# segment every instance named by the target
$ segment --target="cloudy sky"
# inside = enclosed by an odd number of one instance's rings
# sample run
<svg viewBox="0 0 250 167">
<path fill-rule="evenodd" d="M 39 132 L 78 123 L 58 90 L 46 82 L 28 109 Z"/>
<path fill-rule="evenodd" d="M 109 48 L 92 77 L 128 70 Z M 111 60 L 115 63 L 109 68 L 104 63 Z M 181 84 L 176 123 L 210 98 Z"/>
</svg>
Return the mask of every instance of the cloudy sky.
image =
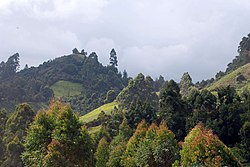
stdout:
<svg viewBox="0 0 250 167">
<path fill-rule="evenodd" d="M 36 66 L 45 61 L 64 55 L 70 54 L 73 48 L 84 49 L 89 53 L 95 51 L 98 55 L 101 62 L 105 65 L 109 63 L 109 53 L 112 48 L 116 49 L 119 62 L 119 68 L 122 72 L 125 68 L 130 75 L 134 76 L 141 72 L 154 78 L 162 74 L 167 79 L 172 79 L 179 80 L 183 73 L 188 71 L 192 77 L 194 81 L 211 78 L 220 70 L 225 70 L 226 66 L 237 54 L 237 47 L 242 37 L 250 33 L 250 0 L 209 0 L 205 1 L 201 0 L 0 0 L 0 61 L 6 61 L 8 57 L 17 52 L 20 54 L 22 67 L 26 63 L 30 66 Z"/>
</svg>

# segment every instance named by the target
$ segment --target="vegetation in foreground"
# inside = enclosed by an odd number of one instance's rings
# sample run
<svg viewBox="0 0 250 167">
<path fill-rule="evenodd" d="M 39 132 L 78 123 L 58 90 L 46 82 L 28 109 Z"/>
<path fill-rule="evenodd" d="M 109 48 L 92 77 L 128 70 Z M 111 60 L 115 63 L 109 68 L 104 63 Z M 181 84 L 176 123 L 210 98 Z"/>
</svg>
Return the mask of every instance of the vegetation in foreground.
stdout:
<svg viewBox="0 0 250 167">
<path fill-rule="evenodd" d="M 103 99 L 107 104 L 82 118 L 67 104 L 53 100 L 47 108 L 36 112 L 26 103 L 19 104 L 13 113 L 2 109 L 0 111 L 0 167 L 6 167 L 39 166 L 56 167 L 80 166 L 84 167 L 94 166 L 101 167 L 105 166 L 112 167 L 120 166 L 125 167 L 147 166 L 151 167 L 180 166 L 243 166 L 250 162 L 250 112 L 249 108 L 250 100 L 250 92 L 246 89 L 240 92 L 230 85 L 216 87 L 214 94 L 203 87 L 199 89 L 202 83 L 193 84 L 191 77 L 185 72 L 179 84 L 172 80 L 166 81 L 161 77 L 154 81 L 151 77 L 141 74 L 130 80 L 128 85 L 120 93 L 115 87 L 108 87 L 103 94 L 92 94 L 91 98 L 93 101 Z M 229 78 L 240 69 L 243 75 L 248 66 L 248 57 L 250 50 L 250 35 L 242 40 L 239 49 L 239 56 L 229 65 L 225 73 L 217 75 L 217 82 L 220 77 Z M 1 79 L 5 79 L 0 88 L 12 80 L 3 77 L 9 75 L 15 78 L 19 75 L 15 70 L 18 65 L 18 55 L 14 55 L 9 61 L 1 63 L 0 70 Z M 75 49 L 73 56 L 79 64 L 84 58 L 87 62 L 94 60 L 98 66 L 97 57 L 93 54 L 87 58 L 84 51 L 80 53 Z M 106 68 L 116 70 L 117 62 L 114 50 L 111 50 L 111 64 Z M 36 98 L 50 97 L 51 90 L 46 87 L 40 87 L 41 91 L 47 90 L 47 94 L 42 94 Z M 15 95 L 5 96 L 1 93 L 1 102 Z M 79 102 L 79 100 L 72 98 L 66 92 L 69 101 Z M 126 82 L 128 78 L 125 74 L 121 83 Z M 70 80 L 68 86 L 79 81 Z M 123 77 L 116 72 L 114 76 Z M 60 75 L 54 81 L 61 80 Z M 64 97 L 62 101 L 68 101 Z M 20 78 L 16 80 L 19 84 Z M 83 88 L 82 93 L 87 90 Z M 14 104 L 12 100 L 9 105 Z M 43 65 L 42 70 L 46 69 Z"/>
</svg>

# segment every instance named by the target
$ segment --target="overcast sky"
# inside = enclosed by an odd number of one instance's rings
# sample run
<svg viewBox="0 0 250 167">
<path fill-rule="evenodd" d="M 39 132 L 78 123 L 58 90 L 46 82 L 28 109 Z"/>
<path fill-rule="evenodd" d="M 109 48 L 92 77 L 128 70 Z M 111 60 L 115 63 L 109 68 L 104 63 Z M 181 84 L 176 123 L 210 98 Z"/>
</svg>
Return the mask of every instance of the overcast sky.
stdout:
<svg viewBox="0 0 250 167">
<path fill-rule="evenodd" d="M 130 76 L 134 76 L 141 72 L 154 78 L 162 74 L 167 79 L 174 79 L 178 81 L 184 72 L 189 72 L 194 81 L 211 78 L 220 70 L 225 70 L 226 66 L 237 54 L 237 47 L 242 37 L 250 33 L 250 0 L 209 0 L 205 1 L 201 0 L 0 0 L 0 61 L 6 61 L 8 57 L 17 52 L 19 52 L 22 66 L 27 63 L 30 66 L 36 66 L 45 61 L 64 55 L 70 54 L 73 48 L 84 49 L 89 53 L 95 51 L 98 55 L 100 60 L 103 65 L 107 65 L 109 61 L 109 53 L 112 48 L 116 48 L 119 64 L 119 68 L 122 72 L 125 68 Z"/>
</svg>

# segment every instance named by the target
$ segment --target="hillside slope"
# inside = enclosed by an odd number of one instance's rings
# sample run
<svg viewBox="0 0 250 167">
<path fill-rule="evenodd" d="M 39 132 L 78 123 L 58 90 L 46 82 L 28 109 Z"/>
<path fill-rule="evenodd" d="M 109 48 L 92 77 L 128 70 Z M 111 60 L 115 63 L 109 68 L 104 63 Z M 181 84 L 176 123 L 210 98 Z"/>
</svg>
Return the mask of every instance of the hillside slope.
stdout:
<svg viewBox="0 0 250 167">
<path fill-rule="evenodd" d="M 100 114 L 103 110 L 105 114 L 110 115 L 112 111 L 113 111 L 115 107 L 118 107 L 118 103 L 114 101 L 115 102 L 108 103 L 101 106 L 86 114 L 81 117 L 80 116 L 80 121 L 83 123 L 87 123 L 94 120 L 95 119 L 97 119 L 99 114 Z"/>
<path fill-rule="evenodd" d="M 9 62 L 18 63 L 19 55 L 13 55 L 17 58 L 15 60 L 9 59 L 6 63 L 2 62 L 0 70 L 0 108 L 5 108 L 10 112 L 14 110 L 14 106 L 20 103 L 27 102 L 36 110 L 40 108 L 43 104 L 47 104 L 52 98 L 59 98 L 60 100 L 70 104 L 74 110 L 84 114 L 106 103 L 113 101 L 117 94 L 127 85 L 128 81 L 127 76 L 123 76 L 118 71 L 117 67 L 111 65 L 103 66 L 98 60 L 98 55 L 94 52 L 87 56 L 87 52 L 81 53 L 77 52 L 69 55 L 56 58 L 56 59 L 45 62 L 37 67 L 26 68 L 18 72 L 12 70 L 11 75 L 7 75 L 11 68 L 7 68 L 8 66 L 12 67 Z M 112 90 L 112 97 L 108 97 L 107 93 Z"/>
<path fill-rule="evenodd" d="M 239 91 L 241 91 L 245 88 L 250 88 L 250 63 L 249 63 L 245 65 L 241 67 L 240 67 L 233 71 L 228 74 L 225 75 L 218 80 L 214 82 L 205 89 L 207 89 L 212 91 L 217 89 L 217 88 L 229 86 L 229 85 L 234 87 Z"/>
</svg>

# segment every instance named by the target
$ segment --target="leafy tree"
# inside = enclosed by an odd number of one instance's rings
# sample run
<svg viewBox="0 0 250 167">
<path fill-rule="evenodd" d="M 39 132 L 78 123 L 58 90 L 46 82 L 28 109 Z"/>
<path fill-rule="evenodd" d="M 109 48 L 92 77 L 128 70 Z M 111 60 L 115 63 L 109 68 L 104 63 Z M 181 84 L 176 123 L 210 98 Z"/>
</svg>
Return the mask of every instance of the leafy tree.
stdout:
<svg viewBox="0 0 250 167">
<path fill-rule="evenodd" d="M 48 149 L 47 154 L 44 158 L 43 161 L 44 161 L 42 166 L 49 167 L 60 167 L 75 166 L 64 156 L 63 155 L 63 145 L 57 140 L 52 140 L 52 142 L 48 145 Z"/>
<path fill-rule="evenodd" d="M 240 43 L 239 42 L 238 51 L 240 53 L 244 51 L 250 51 L 250 33 L 246 36 L 248 37 L 243 37 Z"/>
<path fill-rule="evenodd" d="M 74 48 L 72 51 L 73 54 L 79 54 L 80 53 L 77 48 Z"/>
<path fill-rule="evenodd" d="M 111 117 L 105 124 L 108 134 L 109 133 L 111 138 L 112 138 L 117 135 L 118 135 L 119 130 L 119 126 L 122 122 L 124 117 L 124 114 L 121 109 L 117 109 L 116 106 L 113 111 L 111 113 Z"/>
<path fill-rule="evenodd" d="M 180 90 L 177 84 L 177 83 L 172 80 L 170 80 L 167 84 L 162 92 L 160 99 L 160 106 L 159 113 L 160 119 L 162 119 L 166 121 L 168 126 L 174 133 L 177 137 L 178 140 L 182 140 L 186 134 L 185 130 L 186 118 L 187 117 L 189 113 L 186 109 L 185 103 L 181 100 Z"/>
<path fill-rule="evenodd" d="M 192 79 L 187 71 L 186 73 L 184 73 L 181 79 L 180 84 L 180 94 L 183 95 L 181 96 L 185 98 L 189 96 L 190 93 L 189 93 L 192 86 L 193 86 Z"/>
<path fill-rule="evenodd" d="M 133 103 L 131 103 L 131 105 L 129 109 L 125 114 L 126 119 L 128 120 L 128 123 L 134 130 L 143 118 L 147 123 L 151 123 L 158 120 L 156 113 L 156 111 L 148 101 L 144 102 L 137 100 L 135 104 Z"/>
<path fill-rule="evenodd" d="M 121 124 L 120 123 L 119 130 L 119 134 L 116 136 L 114 138 L 111 142 L 109 146 L 110 153 L 109 154 L 109 159 L 107 165 L 107 166 L 112 167 L 120 167 L 121 165 L 121 158 L 123 154 L 126 149 L 126 146 L 127 142 L 132 134 L 132 129 L 130 128 L 126 119 L 125 118 Z"/>
<path fill-rule="evenodd" d="M 179 147 L 176 138 L 175 140 L 175 135 L 169 130 L 165 121 L 162 121 L 160 125 L 158 130 L 157 131 L 157 136 L 155 139 L 153 146 L 153 150 L 154 160 L 159 167 L 171 166 L 175 160 L 179 159 L 179 152 L 180 148 Z"/>
<path fill-rule="evenodd" d="M 95 155 L 96 162 L 95 166 L 98 167 L 103 167 L 107 166 L 107 164 L 109 156 L 109 148 L 108 150 L 109 144 L 105 138 L 105 137 L 100 140 L 98 145 L 97 148 Z"/>
<path fill-rule="evenodd" d="M 30 127 L 27 132 L 28 132 L 24 145 L 25 150 L 22 154 L 22 160 L 26 166 L 61 166 L 63 162 L 65 166 L 90 166 L 92 162 L 92 156 L 93 143 L 91 138 L 87 131 L 79 122 L 79 118 L 76 116 L 68 105 L 64 105 L 58 102 L 53 102 L 47 112 L 42 112 L 38 113 L 34 121 Z"/>
<path fill-rule="evenodd" d="M 149 128 L 148 129 L 145 138 L 139 143 L 135 157 L 136 162 L 137 166 L 146 166 L 153 167 L 157 166 L 160 167 L 171 166 L 171 165 L 175 160 L 179 158 L 179 147 L 176 140 L 174 135 L 167 127 L 165 122 L 162 122 L 159 127 L 154 123 L 153 122 Z"/>
<path fill-rule="evenodd" d="M 20 66 L 19 61 L 19 55 L 20 54 L 16 53 L 15 54 L 9 57 L 6 63 L 2 62 L 1 61 L 0 68 L 0 79 L 6 79 L 12 76 L 16 73 Z"/>
<path fill-rule="evenodd" d="M 2 164 L 3 167 L 7 166 L 14 167 L 23 166 L 22 162 L 20 157 L 21 153 L 24 149 L 23 147 L 24 137 L 26 134 L 26 129 L 28 126 L 32 121 L 34 116 L 34 112 L 28 104 L 24 103 L 17 106 L 15 112 L 10 115 L 6 122 L 5 129 L 3 135 L 3 145 L 5 145 L 4 149 L 4 156 Z"/>
<path fill-rule="evenodd" d="M 223 75 L 224 77 L 225 73 L 221 71 L 219 71 L 215 76 L 216 80 L 219 80 Z"/>
<path fill-rule="evenodd" d="M 153 167 L 157 166 L 161 167 L 170 166 L 179 156 L 179 147 L 176 140 L 174 135 L 168 128 L 165 122 L 162 122 L 159 127 L 154 123 L 147 129 L 140 127 L 142 126 L 141 122 L 138 126 L 134 134 L 130 139 L 127 145 L 127 148 L 125 152 L 123 157 L 126 157 L 126 159 L 122 159 L 123 165 L 126 166 L 144 166 Z M 145 133 L 146 130 L 146 135 Z"/>
<path fill-rule="evenodd" d="M 110 150 L 109 159 L 107 163 L 107 166 L 110 167 L 119 167 L 123 166 L 121 164 L 121 158 L 123 154 L 126 149 L 126 143 L 125 141 L 121 141 L 119 144 L 112 148 L 114 149 Z"/>
<path fill-rule="evenodd" d="M 45 111 L 41 111 L 39 112 L 38 112 L 34 120 L 28 130 L 24 145 L 25 150 L 22 154 L 22 159 L 25 165 L 28 166 L 42 166 L 43 164 L 44 157 L 46 156 L 47 152 L 47 147 L 51 142 L 53 143 L 56 141 L 52 142 L 52 132 L 54 128 L 53 120 L 51 116 L 49 116 Z M 53 146 L 53 144 L 52 144 L 49 146 Z"/>
<path fill-rule="evenodd" d="M 122 90 L 119 94 L 116 99 L 119 103 L 119 108 L 126 109 L 127 109 L 130 107 L 131 103 L 136 103 L 137 101 L 150 102 L 151 106 L 153 106 L 156 110 L 158 106 L 158 98 L 153 88 L 153 81 L 151 77 L 146 77 L 142 74 L 140 72 L 132 81 L 131 79 L 127 87 Z"/>
<path fill-rule="evenodd" d="M 113 48 L 110 53 L 110 59 L 109 57 L 110 61 L 110 65 L 116 67 L 114 66 L 118 66 L 118 62 L 115 49 Z"/>
<path fill-rule="evenodd" d="M 4 109 L 0 109 L 0 138 L 1 138 L 4 131 L 4 127 L 7 120 L 7 114 L 5 110 Z"/>
<path fill-rule="evenodd" d="M 22 143 L 16 135 L 13 140 L 7 144 L 6 154 L 8 155 L 4 155 L 8 157 L 9 158 L 6 158 L 4 162 L 3 162 L 1 166 L 6 167 L 22 167 L 23 165 L 23 164 L 20 158 L 21 152 L 23 151 L 23 147 Z"/>
<path fill-rule="evenodd" d="M 192 94 L 188 100 L 187 100 L 189 104 L 193 111 L 192 112 L 189 116 L 186 123 L 186 130 L 188 131 L 190 130 L 196 125 L 200 122 L 201 122 L 205 125 L 204 126 L 214 129 L 215 129 L 218 123 L 218 121 L 216 121 L 218 117 L 218 113 L 216 109 L 217 98 L 210 92 L 207 90 L 202 90 L 201 92 L 197 92 Z"/>
<path fill-rule="evenodd" d="M 136 166 L 136 164 L 135 157 L 138 146 L 141 141 L 145 138 L 147 129 L 148 128 L 144 119 L 140 124 L 138 124 L 137 128 L 133 135 L 129 140 L 127 144 L 127 147 L 122 157 L 121 164 L 125 167 L 129 167 Z"/>
<path fill-rule="evenodd" d="M 115 90 L 109 90 L 107 93 L 105 101 L 105 103 L 109 103 L 115 100 L 116 97 L 118 93 L 117 94 Z"/>
<path fill-rule="evenodd" d="M 87 51 L 86 53 L 84 49 L 82 49 L 81 52 L 82 55 L 87 56 Z"/>
<path fill-rule="evenodd" d="M 138 147 L 137 149 L 136 147 L 136 153 L 134 156 L 135 162 L 137 167 L 138 166 L 147 166 L 152 167 L 157 166 L 157 165 L 154 160 L 153 149 L 154 145 L 154 141 L 157 135 L 156 132 L 159 129 L 155 123 L 152 123 L 148 129 L 146 133 L 146 135 L 144 139 L 139 142 Z"/>
<path fill-rule="evenodd" d="M 218 91 L 218 95 L 219 105 L 217 106 L 217 110 L 219 113 L 217 126 L 213 129 L 215 132 L 223 142 L 227 145 L 232 145 L 240 141 L 239 133 L 242 126 L 242 123 L 240 115 L 243 113 L 241 102 L 241 100 L 233 87 L 227 86 L 229 87 L 224 88 L 220 88 Z"/>
<path fill-rule="evenodd" d="M 227 65 L 228 66 L 226 70 L 226 73 L 229 73 L 234 70 L 250 62 L 250 56 L 249 58 L 250 52 L 250 34 L 248 34 L 247 37 L 243 37 L 240 43 L 239 42 L 238 51 L 239 55 L 234 58 L 232 62 Z"/>
<path fill-rule="evenodd" d="M 246 121 L 243 125 L 240 131 L 241 143 L 241 148 L 243 153 L 243 157 L 248 161 L 250 161 L 250 122 L 248 121 Z"/>
<path fill-rule="evenodd" d="M 122 75 L 124 80 L 127 80 L 128 78 L 128 74 L 126 70 L 123 71 L 123 75 Z"/>
<path fill-rule="evenodd" d="M 233 156 L 230 150 L 226 145 L 221 142 L 217 136 L 213 134 L 211 130 L 205 128 L 200 124 L 199 123 L 196 127 L 191 130 L 185 139 L 183 146 L 183 148 L 180 152 L 181 156 L 181 166 L 241 166 L 237 159 Z"/>
<path fill-rule="evenodd" d="M 160 91 L 160 90 L 164 84 L 165 82 L 164 78 L 161 74 L 159 77 L 159 78 L 156 79 L 154 83 L 154 87 L 155 91 Z"/>
</svg>

